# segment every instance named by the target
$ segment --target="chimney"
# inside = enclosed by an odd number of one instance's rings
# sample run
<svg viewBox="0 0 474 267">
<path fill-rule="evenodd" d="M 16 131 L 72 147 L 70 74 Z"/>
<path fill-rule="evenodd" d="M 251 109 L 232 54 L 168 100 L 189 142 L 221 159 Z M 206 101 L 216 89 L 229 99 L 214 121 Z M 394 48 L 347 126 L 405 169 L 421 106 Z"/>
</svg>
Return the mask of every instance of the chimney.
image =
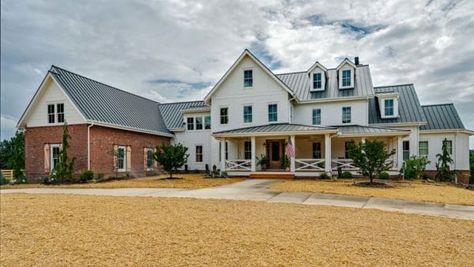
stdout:
<svg viewBox="0 0 474 267">
<path fill-rule="evenodd" d="M 354 58 L 355 64 L 356 66 L 359 65 L 359 57 L 358 56 Z"/>
</svg>

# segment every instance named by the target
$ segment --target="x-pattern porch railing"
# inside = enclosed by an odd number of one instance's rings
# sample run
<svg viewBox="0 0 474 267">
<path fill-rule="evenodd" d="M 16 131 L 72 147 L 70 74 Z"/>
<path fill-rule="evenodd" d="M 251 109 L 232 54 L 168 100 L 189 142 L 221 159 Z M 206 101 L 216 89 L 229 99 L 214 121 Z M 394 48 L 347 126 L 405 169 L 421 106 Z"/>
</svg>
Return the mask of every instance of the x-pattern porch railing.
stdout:
<svg viewBox="0 0 474 267">
<path fill-rule="evenodd" d="M 239 159 L 235 160 L 226 160 L 226 170 L 249 170 L 250 172 L 251 168 L 251 160 L 242 159 Z"/>
<path fill-rule="evenodd" d="M 295 159 L 296 167 L 296 171 L 314 170 L 315 171 L 324 171 L 324 165 L 325 159 Z"/>
</svg>

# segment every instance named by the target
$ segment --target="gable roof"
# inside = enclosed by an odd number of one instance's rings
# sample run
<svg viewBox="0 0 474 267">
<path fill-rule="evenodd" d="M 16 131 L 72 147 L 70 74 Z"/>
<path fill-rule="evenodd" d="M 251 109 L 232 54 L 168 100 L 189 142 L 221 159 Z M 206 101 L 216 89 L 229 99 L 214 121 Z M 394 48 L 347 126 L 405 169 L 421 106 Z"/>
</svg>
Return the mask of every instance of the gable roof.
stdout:
<svg viewBox="0 0 474 267">
<path fill-rule="evenodd" d="M 356 66 L 352 61 L 347 58 L 346 58 L 336 67 L 336 71 L 337 71 L 341 68 L 346 64 L 350 65 L 351 67 L 356 68 Z"/>
<path fill-rule="evenodd" d="M 317 61 L 306 71 L 309 73 L 311 72 L 318 67 L 324 71 L 325 72 L 327 72 L 327 68 L 322 65 L 319 61 Z"/>
<path fill-rule="evenodd" d="M 204 98 L 204 102 L 209 103 L 207 102 L 211 99 L 210 98 L 218 89 L 226 79 L 235 69 L 242 60 L 247 56 L 249 57 L 260 67 L 272 78 L 285 90 L 291 95 L 294 96 L 293 91 L 283 82 L 264 64 L 247 49 L 245 49 L 235 62 L 232 65 L 211 90 Z"/>
<path fill-rule="evenodd" d="M 159 103 L 116 88 L 66 70 L 53 65 L 49 72 L 87 120 L 89 122 L 102 123 L 106 126 L 116 126 L 131 130 L 136 130 L 159 135 L 172 136 L 168 130 L 159 111 Z"/>
<path fill-rule="evenodd" d="M 427 124 L 420 127 L 421 130 L 427 130 L 450 129 L 464 129 L 464 126 L 453 103 L 447 104 L 425 105 L 422 108 L 424 114 L 427 122 Z"/>
<path fill-rule="evenodd" d="M 291 88 L 297 98 L 301 101 L 307 101 L 319 99 L 351 97 L 367 97 L 374 94 L 374 89 L 371 78 L 369 66 L 367 65 L 358 65 L 355 69 L 355 85 L 353 89 L 349 89 L 339 90 L 337 75 L 337 69 L 327 69 L 327 76 L 326 89 L 323 91 L 310 91 L 311 87 L 311 81 L 307 71 L 277 74 L 276 76 Z"/>
<path fill-rule="evenodd" d="M 413 84 L 402 84 L 404 85 L 383 86 L 374 88 L 375 96 L 379 94 L 388 93 L 399 93 L 399 118 L 392 118 L 382 119 L 381 116 L 378 102 L 376 97 L 369 99 L 369 124 L 388 123 L 425 123 L 426 121 L 423 111 Z"/>
<path fill-rule="evenodd" d="M 184 126 L 183 115 L 183 111 L 185 110 L 203 108 L 209 107 L 202 101 L 190 101 L 186 102 L 164 103 L 159 105 L 159 108 L 164 120 L 166 127 L 171 130 L 183 128 Z"/>
</svg>

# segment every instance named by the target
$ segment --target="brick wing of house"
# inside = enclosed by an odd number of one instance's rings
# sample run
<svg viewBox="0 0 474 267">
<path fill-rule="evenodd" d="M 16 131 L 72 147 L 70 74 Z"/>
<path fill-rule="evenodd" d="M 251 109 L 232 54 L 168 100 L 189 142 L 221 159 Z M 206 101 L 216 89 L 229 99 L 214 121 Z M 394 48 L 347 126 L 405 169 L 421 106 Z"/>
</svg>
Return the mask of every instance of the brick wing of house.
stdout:
<svg viewBox="0 0 474 267">
<path fill-rule="evenodd" d="M 348 156 L 347 148 L 350 141 L 361 142 L 374 139 L 381 140 L 397 153 L 390 159 L 392 165 L 391 174 L 397 174 L 404 160 L 413 155 L 427 156 L 430 161 L 426 171 L 435 171 L 436 154 L 440 153 L 443 139 L 448 139 L 448 146 L 454 160 L 452 168 L 458 171 L 459 182 L 465 183 L 469 175 L 469 138 L 474 132 L 465 128 L 453 104 L 421 106 L 413 84 L 373 86 L 369 65 L 360 64 L 358 57 L 353 61 L 345 59 L 336 68 L 327 68 L 317 61 L 307 71 L 275 74 L 248 50 L 244 51 L 202 101 L 159 103 L 115 88 L 55 66 L 50 69 L 18 123 L 18 127 L 26 130 L 25 150 L 27 177 L 32 180 L 49 174 L 54 167 L 61 147 L 62 125 L 67 122 L 71 136 L 71 154 L 77 158 L 76 172 L 89 169 L 106 176 L 123 175 L 141 176 L 159 171 L 151 156 L 157 144 L 166 143 L 181 143 L 188 147 L 189 158 L 185 168 L 192 170 L 218 169 L 234 176 L 251 176 L 265 175 L 318 176 L 324 172 L 333 172 L 338 169 L 357 172 Z"/>
</svg>

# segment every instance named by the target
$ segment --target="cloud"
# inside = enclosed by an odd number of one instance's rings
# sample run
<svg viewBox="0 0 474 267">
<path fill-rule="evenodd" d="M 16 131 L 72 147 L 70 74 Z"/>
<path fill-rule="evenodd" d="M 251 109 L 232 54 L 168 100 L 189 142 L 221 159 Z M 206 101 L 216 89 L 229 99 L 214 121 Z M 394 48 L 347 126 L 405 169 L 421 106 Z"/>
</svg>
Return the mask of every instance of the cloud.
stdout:
<svg viewBox="0 0 474 267">
<path fill-rule="evenodd" d="M 2 15 L 1 20 L 1 58 L 2 118 L 18 119 L 50 66 L 54 64 L 114 86 L 163 102 L 200 99 L 206 94 L 245 48 L 249 48 L 268 66 L 276 72 L 306 70 L 317 60 L 329 67 L 336 67 L 341 58 L 359 56 L 362 63 L 370 64 L 374 85 L 414 83 L 423 104 L 454 102 L 467 128 L 474 129 L 474 104 L 474 63 L 474 5 L 472 1 L 435 0 L 425 1 L 298 1 L 288 0 L 240 1 L 97 1 L 24 1 L 6 0 L 1 2 Z M 2 134 L 14 133 L 14 125 L 2 124 Z"/>
</svg>

